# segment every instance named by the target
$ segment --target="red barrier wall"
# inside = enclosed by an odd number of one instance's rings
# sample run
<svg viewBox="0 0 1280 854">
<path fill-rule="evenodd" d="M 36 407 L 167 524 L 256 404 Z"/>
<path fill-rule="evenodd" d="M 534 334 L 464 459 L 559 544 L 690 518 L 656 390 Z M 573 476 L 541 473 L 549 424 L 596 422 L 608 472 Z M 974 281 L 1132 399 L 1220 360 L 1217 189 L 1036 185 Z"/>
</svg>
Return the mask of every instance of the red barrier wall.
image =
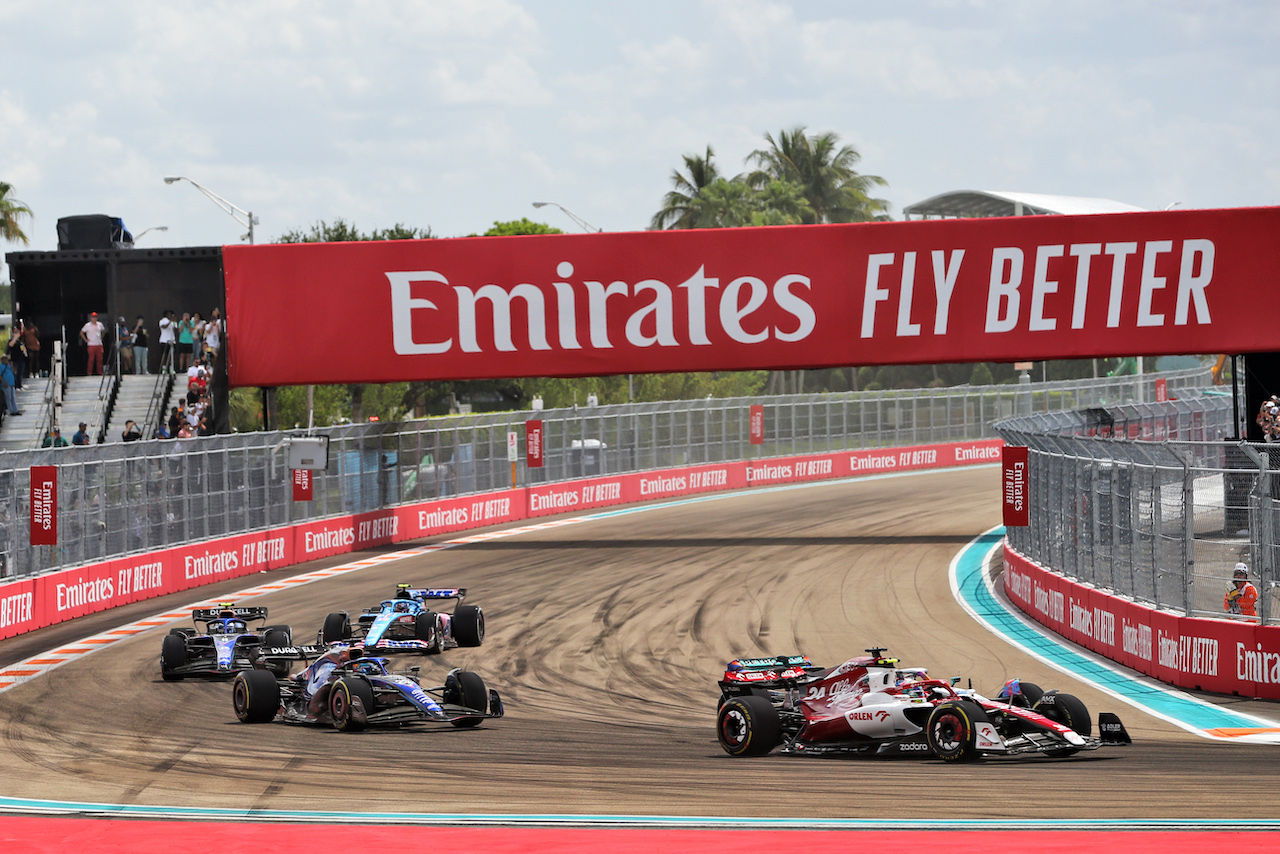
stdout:
<svg viewBox="0 0 1280 854">
<path fill-rule="evenodd" d="M 88 614 L 223 580 L 368 548 L 549 515 L 776 483 L 804 481 L 895 471 L 984 463 L 1000 459 L 1001 440 L 981 440 L 937 445 L 788 458 L 759 463 L 734 462 L 576 480 L 414 504 L 228 537 L 48 573 L 0 585 L 0 640 Z"/>
<path fill-rule="evenodd" d="M 1042 625 L 1106 658 L 1172 685 L 1184 688 L 1268 699 L 1280 699 L 1280 626 L 1260 626 L 1250 622 L 1189 617 L 1159 611 L 1057 575 L 1015 551 L 1005 543 L 1003 587 L 1014 604 Z"/>
</svg>

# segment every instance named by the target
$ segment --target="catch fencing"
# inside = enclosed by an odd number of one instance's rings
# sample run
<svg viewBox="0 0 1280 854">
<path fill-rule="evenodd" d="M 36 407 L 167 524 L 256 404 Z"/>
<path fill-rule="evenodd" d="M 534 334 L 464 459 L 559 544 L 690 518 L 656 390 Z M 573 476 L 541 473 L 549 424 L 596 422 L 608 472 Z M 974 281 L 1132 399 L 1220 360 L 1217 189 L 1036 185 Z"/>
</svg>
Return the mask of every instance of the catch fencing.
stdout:
<svg viewBox="0 0 1280 854">
<path fill-rule="evenodd" d="M 303 431 L 267 432 L 0 453 L 0 553 L 4 577 L 19 577 L 210 539 L 414 503 L 520 486 L 671 467 L 881 447 L 895 447 L 994 437 L 993 421 L 1037 413 L 1050 416 L 1090 407 L 1119 406 L 1153 394 L 1149 376 L 1008 385 L 698 400 L 468 415 L 410 421 L 349 425 L 317 431 L 329 436 L 328 469 L 313 473 L 313 500 L 295 502 L 283 447 Z M 29 468 L 44 465 L 58 466 L 58 546 L 30 546 Z M 543 421 L 544 467 L 531 469 L 508 462 L 508 433 L 516 433 L 522 450 L 525 422 L 533 417 Z M 1172 393 L 1207 386 L 1207 369 L 1161 374 Z M 764 444 L 750 444 L 751 406 L 764 406 Z"/>
<path fill-rule="evenodd" d="M 1168 403 L 1142 404 L 1012 418 L 993 425 L 1006 444 L 1029 447 L 1030 526 L 1009 528 L 1008 541 L 1017 552 L 1066 577 L 1126 596 L 1138 603 L 1188 616 L 1249 620 L 1227 612 L 1224 601 L 1236 563 L 1244 562 L 1260 595 L 1256 608 L 1262 624 L 1280 622 L 1280 604 L 1275 599 L 1280 551 L 1276 540 L 1280 519 L 1280 445 L 1242 443 L 1230 437 L 1242 434 L 1230 393 L 1179 393 Z"/>
</svg>

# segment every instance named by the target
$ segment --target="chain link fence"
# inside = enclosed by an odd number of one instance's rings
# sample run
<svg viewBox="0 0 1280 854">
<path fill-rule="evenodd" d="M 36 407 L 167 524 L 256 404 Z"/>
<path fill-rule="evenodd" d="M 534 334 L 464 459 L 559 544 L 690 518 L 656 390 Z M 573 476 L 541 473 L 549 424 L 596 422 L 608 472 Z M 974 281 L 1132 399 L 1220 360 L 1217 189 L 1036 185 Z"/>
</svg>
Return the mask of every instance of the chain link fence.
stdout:
<svg viewBox="0 0 1280 854">
<path fill-rule="evenodd" d="M 1258 616 L 1267 625 L 1280 621 L 1280 602 L 1275 597 L 1280 557 L 1275 535 L 1280 529 L 1280 446 L 1247 444 L 1230 438 L 1240 433 L 1230 395 L 1185 393 L 1166 404 L 1141 404 L 1009 419 L 993 425 L 1007 444 L 1028 446 L 1031 526 L 1008 529 L 1009 543 L 1020 553 L 1073 579 L 1128 596 L 1137 602 L 1191 616 L 1245 619 L 1227 614 L 1224 601 L 1236 562 L 1247 563 L 1251 581 L 1259 589 Z"/>
<path fill-rule="evenodd" d="M 1048 417 L 1082 408 L 1121 405 L 1151 394 L 1150 378 L 1126 377 L 1031 384 L 668 402 L 459 416 L 407 422 L 352 425 L 322 430 L 330 439 L 329 468 L 313 477 L 313 501 L 295 503 L 282 445 L 300 432 L 256 433 L 0 453 L 0 558 L 4 576 L 22 576 L 208 539 L 418 502 L 512 487 L 512 469 L 507 452 L 508 432 L 523 435 L 527 418 L 543 420 L 544 468 L 517 467 L 517 486 L 688 465 L 995 437 L 992 421 L 1036 413 Z M 29 545 L 29 468 L 38 465 L 59 466 L 58 546 Z M 1207 369 L 1162 374 L 1171 389 L 1193 389 L 1209 383 Z M 765 444 L 749 445 L 750 406 L 764 405 Z"/>
</svg>

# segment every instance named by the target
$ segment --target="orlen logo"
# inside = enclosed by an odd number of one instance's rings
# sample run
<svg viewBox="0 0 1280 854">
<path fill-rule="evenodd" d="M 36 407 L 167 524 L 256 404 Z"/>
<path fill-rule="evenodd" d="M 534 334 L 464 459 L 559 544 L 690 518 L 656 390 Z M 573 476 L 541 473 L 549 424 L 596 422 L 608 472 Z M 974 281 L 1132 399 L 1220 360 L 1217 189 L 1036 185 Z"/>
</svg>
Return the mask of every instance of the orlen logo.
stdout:
<svg viewBox="0 0 1280 854">
<path fill-rule="evenodd" d="M 874 712 L 864 711 L 851 712 L 847 715 L 850 720 L 867 721 L 885 721 L 891 714 L 886 710 L 878 710 Z"/>
<path fill-rule="evenodd" d="M 788 273 L 770 284 L 754 276 L 741 276 L 723 284 L 719 278 L 707 275 L 705 264 L 676 286 L 656 279 L 644 279 L 633 284 L 617 280 L 572 282 L 574 265 L 566 260 L 557 264 L 556 275 L 564 280 L 538 284 L 523 282 L 506 288 L 497 284 L 451 285 L 444 273 L 435 270 L 385 272 L 391 289 L 393 346 L 397 355 L 443 355 L 456 347 L 463 353 L 484 352 L 478 318 L 492 317 L 491 327 L 483 337 L 496 351 L 519 351 L 512 334 L 513 303 L 520 300 L 526 321 L 528 350 L 608 350 L 620 345 L 609 334 L 621 328 L 626 343 L 634 347 L 697 345 L 708 346 L 726 339 L 749 346 L 773 339 L 792 343 L 809 337 L 816 325 L 816 313 L 802 295 L 810 289 L 809 276 Z"/>
</svg>

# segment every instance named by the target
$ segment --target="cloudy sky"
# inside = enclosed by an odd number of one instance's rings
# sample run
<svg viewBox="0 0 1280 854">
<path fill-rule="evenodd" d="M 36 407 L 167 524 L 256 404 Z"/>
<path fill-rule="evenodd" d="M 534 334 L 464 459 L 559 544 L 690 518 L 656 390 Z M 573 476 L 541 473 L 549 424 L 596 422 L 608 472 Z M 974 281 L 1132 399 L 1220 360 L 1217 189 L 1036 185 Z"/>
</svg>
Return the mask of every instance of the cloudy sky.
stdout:
<svg viewBox="0 0 1280 854">
<path fill-rule="evenodd" d="M 723 172 L 735 175 L 766 133 L 799 126 L 836 133 L 862 153 L 861 171 L 883 177 L 895 219 L 904 205 L 955 189 L 1011 190 L 1109 198 L 1149 208 L 1280 205 L 1280 5 L 1270 0 L 1203 2 L 1120 0 L 915 0 L 911 2 L 702 0 L 602 3 L 597 0 L 255 0 L 248 2 L 4 0 L 0 7 L 0 40 L 7 70 L 0 81 L 0 176 L 36 214 L 24 227 L 35 250 L 55 250 L 58 217 L 96 212 L 119 216 L 141 237 L 139 247 L 238 243 L 245 230 L 189 184 L 165 185 L 164 175 L 185 175 L 258 216 L 257 242 L 342 217 L 364 232 L 401 223 L 447 237 L 482 232 L 495 221 L 530 217 L 570 231 L 578 226 L 556 208 L 533 209 L 532 201 L 556 202 L 605 231 L 645 229 L 684 154 L 713 148 Z"/>
</svg>

